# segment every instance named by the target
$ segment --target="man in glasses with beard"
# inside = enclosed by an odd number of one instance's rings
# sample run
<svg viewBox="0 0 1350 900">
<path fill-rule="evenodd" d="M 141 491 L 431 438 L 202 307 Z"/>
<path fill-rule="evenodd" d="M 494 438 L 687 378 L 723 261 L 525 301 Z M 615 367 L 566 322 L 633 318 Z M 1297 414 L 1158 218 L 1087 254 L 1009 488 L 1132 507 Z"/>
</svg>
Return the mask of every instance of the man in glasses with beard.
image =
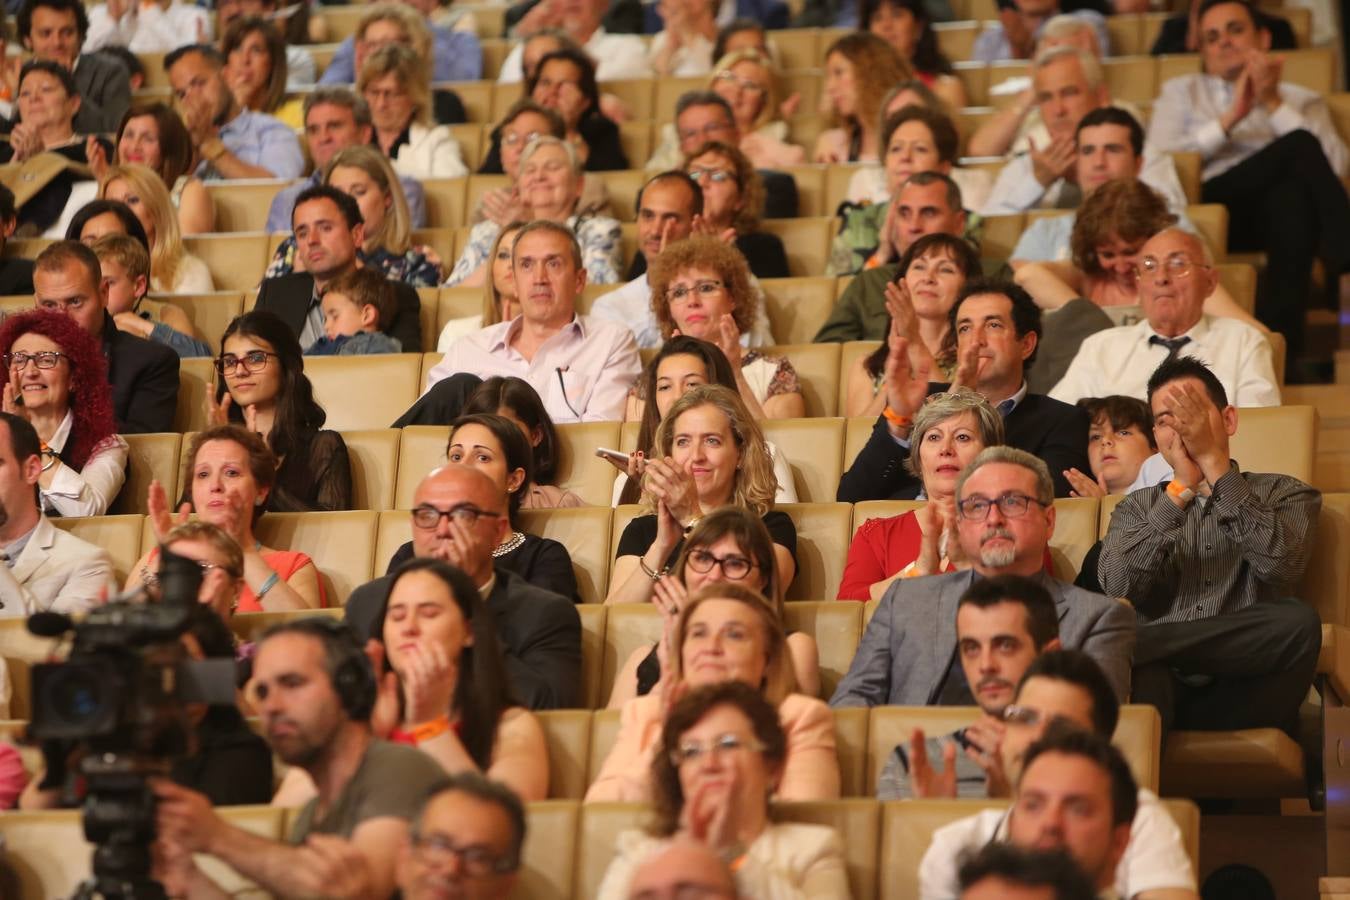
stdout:
<svg viewBox="0 0 1350 900">
<path fill-rule="evenodd" d="M 1056 609 L 1059 642 L 1065 647 L 1084 651 L 1101 666 L 1119 699 L 1128 698 L 1131 656 L 1135 639 L 1134 615 L 1124 604 L 1053 578 L 1044 571 L 1044 555 L 1055 524 L 1053 483 L 1046 463 L 1029 453 L 1005 445 L 986 448 L 970 463 L 957 482 L 958 521 L 949 541 L 955 541 L 971 567 L 953 573 L 896 580 L 883 596 L 866 629 L 849 670 L 830 701 L 833 707 L 867 707 L 881 705 L 975 705 L 976 697 L 958 651 L 957 614 L 961 598 L 979 579 L 1018 574 L 1038 584 L 1050 595 Z"/>
</svg>

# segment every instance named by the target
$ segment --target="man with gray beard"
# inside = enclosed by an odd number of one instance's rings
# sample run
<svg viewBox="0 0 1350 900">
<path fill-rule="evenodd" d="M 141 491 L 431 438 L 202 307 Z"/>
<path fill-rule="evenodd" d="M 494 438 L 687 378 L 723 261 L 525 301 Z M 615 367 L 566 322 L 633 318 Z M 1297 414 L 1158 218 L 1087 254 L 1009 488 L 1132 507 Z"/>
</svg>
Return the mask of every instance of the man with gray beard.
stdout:
<svg viewBox="0 0 1350 900">
<path fill-rule="evenodd" d="M 896 580 L 887 590 L 867 626 L 849 671 L 831 698 L 831 706 L 922 705 L 964 706 L 976 703 L 958 652 L 956 620 L 960 598 L 978 579 L 1000 575 L 1021 575 L 1038 583 L 1051 595 L 1058 613 L 1060 645 L 1085 652 L 1102 667 L 1122 703 L 1128 698 L 1131 659 L 1135 638 L 1134 615 L 1126 605 L 1051 577 L 1044 570 L 1046 548 L 1055 526 L 1054 488 L 1046 463 L 1029 453 L 1003 445 L 984 449 L 961 474 L 956 486 L 958 520 L 949 540 L 956 540 L 969 568 L 952 573 Z"/>
</svg>

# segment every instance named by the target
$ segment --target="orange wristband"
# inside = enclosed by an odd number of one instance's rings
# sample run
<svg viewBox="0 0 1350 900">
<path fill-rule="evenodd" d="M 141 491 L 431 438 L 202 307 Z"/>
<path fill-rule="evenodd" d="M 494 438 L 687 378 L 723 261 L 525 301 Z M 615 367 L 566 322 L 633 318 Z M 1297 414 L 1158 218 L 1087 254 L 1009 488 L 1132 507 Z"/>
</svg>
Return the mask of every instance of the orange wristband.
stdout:
<svg viewBox="0 0 1350 900">
<path fill-rule="evenodd" d="M 1166 493 L 1171 496 L 1184 502 L 1188 502 L 1194 498 L 1196 494 L 1193 488 L 1174 478 L 1166 487 Z"/>
<path fill-rule="evenodd" d="M 409 732 L 415 744 L 420 744 L 442 735 L 450 730 L 450 722 L 447 714 L 443 714 L 435 719 L 412 727 Z"/>
<path fill-rule="evenodd" d="M 891 424 L 896 427 L 903 428 L 912 426 L 913 422 L 912 417 L 903 415 L 897 412 L 888 405 L 882 411 L 883 417 Z"/>
</svg>

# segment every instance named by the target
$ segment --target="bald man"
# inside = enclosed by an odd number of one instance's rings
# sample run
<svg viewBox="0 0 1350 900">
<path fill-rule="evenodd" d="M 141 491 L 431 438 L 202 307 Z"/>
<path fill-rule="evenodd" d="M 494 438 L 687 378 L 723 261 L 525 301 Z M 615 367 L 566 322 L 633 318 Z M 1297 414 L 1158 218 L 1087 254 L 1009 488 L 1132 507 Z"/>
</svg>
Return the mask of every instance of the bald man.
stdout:
<svg viewBox="0 0 1350 900">
<path fill-rule="evenodd" d="M 663 850 L 651 856 L 636 869 L 627 893 L 627 900 L 678 900 L 683 897 L 696 896 L 704 900 L 736 900 L 739 896 L 732 876 L 723 862 L 710 847 L 692 840 L 677 838 Z"/>
<path fill-rule="evenodd" d="M 568 599 L 530 584 L 515 574 L 494 564 L 493 551 L 511 531 L 506 493 L 480 470 L 465 465 L 449 465 L 433 470 L 417 487 L 410 519 L 414 556 L 440 559 L 465 571 L 478 587 L 495 619 L 514 693 L 521 703 L 534 710 L 577 707 L 581 699 L 581 627 L 576 609 Z M 356 588 L 345 606 L 344 618 L 362 640 L 372 637 L 393 576 L 388 574 Z"/>
</svg>

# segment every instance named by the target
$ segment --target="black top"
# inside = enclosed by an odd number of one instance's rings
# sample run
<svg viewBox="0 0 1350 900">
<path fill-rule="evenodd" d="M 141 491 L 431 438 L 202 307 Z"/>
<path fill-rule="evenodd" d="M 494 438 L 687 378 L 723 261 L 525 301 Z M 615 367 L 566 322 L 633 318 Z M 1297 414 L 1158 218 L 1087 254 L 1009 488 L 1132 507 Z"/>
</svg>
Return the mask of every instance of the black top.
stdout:
<svg viewBox="0 0 1350 900">
<path fill-rule="evenodd" d="M 292 273 L 262 280 L 254 309 L 272 311 L 289 325 L 298 338 L 303 329 L 314 292 L 314 279 L 310 273 Z M 396 312 L 392 323 L 385 333 L 399 340 L 405 352 L 419 352 L 421 347 L 420 297 L 415 289 L 403 281 L 391 280 L 396 301 Z"/>
<path fill-rule="evenodd" d="M 616 552 L 616 559 L 625 556 L 642 556 L 657 538 L 657 517 L 653 514 L 635 517 L 623 530 Z M 787 514 L 778 510 L 770 510 L 761 517 L 774 544 L 781 546 L 788 550 L 795 564 L 797 560 L 797 537 L 794 523 Z M 668 568 L 674 565 L 683 547 L 683 538 L 674 547 L 663 565 Z"/>
<path fill-rule="evenodd" d="M 178 400 L 180 360 L 177 353 L 168 347 L 122 331 L 117 328 L 110 314 L 105 311 L 102 333 L 102 347 L 108 362 L 114 412 L 119 434 L 160 433 L 174 431 L 174 419 Z"/>
<path fill-rule="evenodd" d="M 0 296 L 29 295 L 34 294 L 34 288 L 32 282 L 32 276 L 34 265 L 32 260 L 14 258 L 0 259 Z"/>
<path fill-rule="evenodd" d="M 33 229 L 38 233 L 44 232 L 58 221 L 69 200 L 73 185 L 79 181 L 92 180 L 92 176 L 82 176 L 68 169 L 60 173 L 23 204 L 17 215 L 18 226 L 25 229 L 24 234 Z M 47 151 L 64 157 L 75 163 L 87 165 L 86 142 L 82 137 L 73 143 Z M 13 162 L 14 151 L 10 142 L 0 143 L 0 164 Z M 110 159 L 114 152 L 113 144 L 102 138 L 97 138 Z M 9 133 L 15 123 L 4 129 Z"/>
<path fill-rule="evenodd" d="M 435 88 L 432 93 L 433 105 L 433 118 L 437 124 L 450 125 L 465 123 L 468 119 L 466 110 L 461 100 L 454 91 L 444 88 Z"/>
<path fill-rule="evenodd" d="M 273 791 L 273 768 L 271 751 L 266 742 L 247 725 L 236 707 L 212 707 L 197 727 L 198 751 L 195 755 L 174 761 L 170 776 L 178 784 L 206 795 L 214 806 L 270 803 Z"/>
<path fill-rule="evenodd" d="M 330 430 L 322 430 L 314 434 L 307 447 L 287 454 L 278 468 L 273 488 L 267 502 L 266 510 L 274 512 L 298 512 L 348 510 L 352 508 L 352 476 L 347 446 L 340 433 Z"/>
<path fill-rule="evenodd" d="M 783 243 L 777 235 L 761 232 L 737 235 L 736 246 L 745 258 L 752 274 L 759 278 L 784 278 L 789 277 L 788 263 Z"/>
<path fill-rule="evenodd" d="M 570 599 L 575 603 L 581 602 L 571 559 L 565 547 L 560 542 L 526 533 L 522 544 L 517 548 L 494 559 L 494 566 L 516 574 L 530 584 Z M 403 563 L 414 558 L 412 542 L 402 544 L 391 559 L 385 574 L 390 574 Z"/>
<path fill-rule="evenodd" d="M 622 147 L 618 126 L 598 111 L 592 110 L 579 121 L 578 132 L 586 143 L 589 151 L 584 166 L 584 171 L 601 171 L 624 170 L 629 169 L 629 161 Z M 479 174 L 504 174 L 500 151 L 500 132 L 494 131 L 489 152 L 479 170 Z"/>
</svg>

